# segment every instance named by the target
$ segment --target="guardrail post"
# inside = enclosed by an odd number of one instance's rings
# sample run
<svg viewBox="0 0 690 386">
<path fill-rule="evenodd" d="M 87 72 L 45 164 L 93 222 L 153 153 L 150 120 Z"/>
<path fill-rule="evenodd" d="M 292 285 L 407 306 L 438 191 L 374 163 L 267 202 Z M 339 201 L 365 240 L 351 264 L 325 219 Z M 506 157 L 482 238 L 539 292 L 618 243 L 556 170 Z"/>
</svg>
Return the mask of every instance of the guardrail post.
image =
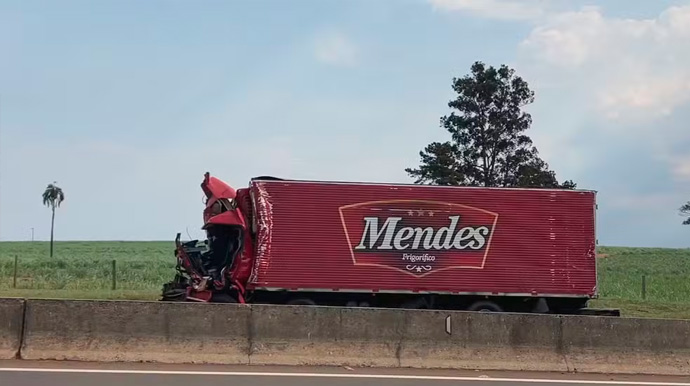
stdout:
<svg viewBox="0 0 690 386">
<path fill-rule="evenodd" d="M 117 286 L 116 271 L 116 261 L 114 258 L 112 261 L 112 290 L 115 290 Z"/>
<path fill-rule="evenodd" d="M 15 255 L 14 264 L 13 283 L 13 288 L 15 288 L 16 290 L 17 284 L 18 266 L 18 255 Z"/>
</svg>

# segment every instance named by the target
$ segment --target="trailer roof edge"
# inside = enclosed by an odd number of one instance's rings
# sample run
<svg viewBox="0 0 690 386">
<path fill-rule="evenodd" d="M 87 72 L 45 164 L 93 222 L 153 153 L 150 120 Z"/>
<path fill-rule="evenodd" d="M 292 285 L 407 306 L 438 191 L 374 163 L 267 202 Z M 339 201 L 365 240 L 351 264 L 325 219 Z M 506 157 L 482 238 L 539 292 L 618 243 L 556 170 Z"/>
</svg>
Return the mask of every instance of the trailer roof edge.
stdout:
<svg viewBox="0 0 690 386">
<path fill-rule="evenodd" d="M 286 184 L 284 183 L 301 184 L 321 184 L 344 185 L 382 186 L 403 187 L 432 187 L 438 189 L 467 189 L 502 190 L 537 191 L 571 192 L 586 193 L 598 193 L 598 190 L 588 189 L 568 189 L 546 188 L 532 188 L 510 187 L 490 187 L 474 186 L 452 185 L 454 186 L 444 185 L 421 184 L 407 183 L 379 182 L 353 181 L 331 180 L 286 179 L 271 177 L 256 177 L 249 180 L 252 182 L 273 183 Z"/>
</svg>

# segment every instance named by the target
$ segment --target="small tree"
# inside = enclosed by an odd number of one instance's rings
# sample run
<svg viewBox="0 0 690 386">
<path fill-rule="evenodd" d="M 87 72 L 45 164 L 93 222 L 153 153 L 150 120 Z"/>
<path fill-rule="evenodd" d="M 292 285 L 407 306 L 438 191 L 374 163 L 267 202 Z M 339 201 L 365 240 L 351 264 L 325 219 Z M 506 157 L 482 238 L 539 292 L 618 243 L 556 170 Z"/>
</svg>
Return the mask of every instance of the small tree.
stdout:
<svg viewBox="0 0 690 386">
<path fill-rule="evenodd" d="M 685 217 L 687 217 L 683 222 L 682 224 L 686 225 L 690 225 L 690 201 L 687 202 L 687 203 L 682 206 L 679 210 L 681 215 Z"/>
<path fill-rule="evenodd" d="M 63 202 L 65 198 L 64 193 L 60 187 L 58 187 L 56 182 L 48 185 L 42 195 L 44 205 L 50 208 L 52 212 L 51 223 L 50 246 L 50 257 L 54 256 L 53 255 L 54 228 L 55 210 Z"/>
<path fill-rule="evenodd" d="M 430 183 L 440 185 L 465 185 L 495 187 L 530 187 L 574 189 L 577 185 L 573 181 L 558 182 L 554 173 L 540 157 L 529 136 L 523 134 L 531 125 L 531 115 L 521 110 L 524 106 L 533 102 L 534 94 L 523 79 L 515 75 L 513 70 L 504 65 L 497 69 L 476 61 L 471 67 L 471 74 L 458 79 L 453 78 L 453 88 L 458 96 L 447 105 L 457 111 L 441 118 L 441 124 L 451 135 L 451 141 L 430 143 L 420 154 L 421 164 L 418 169 L 406 168 L 406 172 L 415 179 L 415 183 Z"/>
</svg>

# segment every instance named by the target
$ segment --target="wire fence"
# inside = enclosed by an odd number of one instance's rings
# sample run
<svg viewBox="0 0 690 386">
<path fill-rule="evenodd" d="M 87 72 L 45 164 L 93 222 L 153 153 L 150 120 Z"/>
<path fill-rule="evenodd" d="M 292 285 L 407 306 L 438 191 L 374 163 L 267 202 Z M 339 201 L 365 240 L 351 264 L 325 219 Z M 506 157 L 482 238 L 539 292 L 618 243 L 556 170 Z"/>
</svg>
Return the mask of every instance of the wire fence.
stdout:
<svg viewBox="0 0 690 386">
<path fill-rule="evenodd" d="M 174 266 L 176 261 L 171 256 L 147 257 L 140 260 L 129 258 L 112 259 L 100 258 L 45 258 L 29 257 L 23 258 L 19 255 L 0 258 L 0 290 L 69 290 L 92 291 L 140 290 L 145 291 L 161 290 L 162 284 L 171 280 L 175 274 Z M 659 302 L 690 302 L 690 275 L 682 274 L 614 272 L 610 271 L 599 271 L 598 284 L 598 291 L 601 298 L 610 298 Z"/>
<path fill-rule="evenodd" d="M 639 273 L 631 274 L 604 272 L 600 272 L 598 277 L 599 295 L 604 298 L 614 298 L 634 300 L 666 302 L 690 302 L 690 275 L 682 273 L 678 274 L 656 273 Z"/>
<path fill-rule="evenodd" d="M 164 283 L 172 279 L 175 274 L 174 266 L 175 262 L 172 258 L 135 261 L 127 259 L 61 259 L 39 258 L 24 258 L 16 255 L 9 259 L 5 258 L 0 261 L 0 290 L 12 289 L 17 290 L 79 290 L 83 291 L 94 290 L 102 291 L 129 290 L 147 290 L 160 289 Z"/>
</svg>

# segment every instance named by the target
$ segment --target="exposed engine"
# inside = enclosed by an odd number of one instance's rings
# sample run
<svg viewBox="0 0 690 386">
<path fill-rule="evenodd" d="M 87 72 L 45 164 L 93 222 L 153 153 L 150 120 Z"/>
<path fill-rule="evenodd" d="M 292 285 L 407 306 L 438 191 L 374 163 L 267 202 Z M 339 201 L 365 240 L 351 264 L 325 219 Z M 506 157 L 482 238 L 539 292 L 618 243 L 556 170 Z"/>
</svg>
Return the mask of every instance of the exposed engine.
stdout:
<svg viewBox="0 0 690 386">
<path fill-rule="evenodd" d="M 233 296 L 233 289 L 229 282 L 226 272 L 233 264 L 241 245 L 241 231 L 231 226 L 216 225 L 207 228 L 207 239 L 202 241 L 198 240 L 192 240 L 184 243 L 180 242 L 180 233 L 177 233 L 175 254 L 177 261 L 175 279 L 163 286 L 163 300 L 192 301 L 209 301 L 211 297 L 215 297 L 214 301 L 237 302 L 237 295 Z"/>
</svg>

